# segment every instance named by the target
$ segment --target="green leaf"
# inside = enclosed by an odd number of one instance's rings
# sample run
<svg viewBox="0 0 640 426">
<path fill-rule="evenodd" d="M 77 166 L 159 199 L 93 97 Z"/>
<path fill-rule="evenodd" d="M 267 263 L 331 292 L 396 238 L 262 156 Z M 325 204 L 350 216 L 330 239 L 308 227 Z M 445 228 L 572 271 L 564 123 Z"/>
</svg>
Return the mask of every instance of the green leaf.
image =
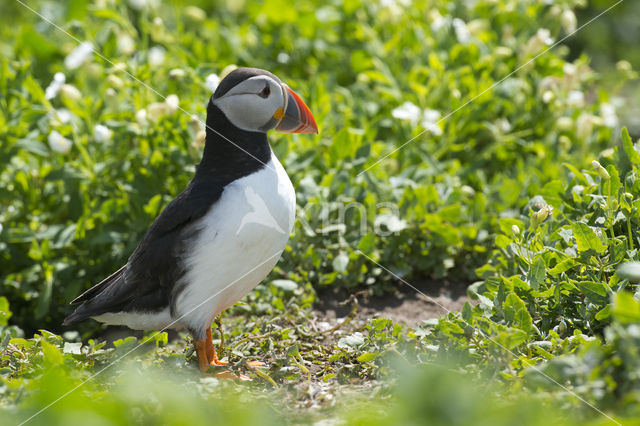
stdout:
<svg viewBox="0 0 640 426">
<path fill-rule="evenodd" d="M 40 156 L 47 157 L 50 155 L 50 151 L 48 147 L 40 141 L 32 139 L 27 138 L 21 139 L 16 142 L 15 145 L 16 148 L 23 149 L 27 151 Z"/>
<path fill-rule="evenodd" d="M 363 363 L 371 361 L 377 358 L 380 354 L 377 352 L 367 352 L 357 357 L 357 361 L 361 363 Z"/>
<path fill-rule="evenodd" d="M 623 149 L 627 156 L 630 162 L 634 164 L 640 164 L 640 153 L 636 150 L 633 142 L 626 127 L 623 127 L 622 132 L 622 139 Z"/>
<path fill-rule="evenodd" d="M 602 254 L 606 249 L 606 247 L 590 226 L 581 222 L 576 222 L 571 225 L 578 247 L 578 251 L 583 252 L 591 250 L 595 251 L 597 253 Z"/>
<path fill-rule="evenodd" d="M 570 258 L 566 258 L 557 264 L 551 269 L 547 272 L 551 275 L 555 276 L 560 274 L 569 270 L 576 265 L 576 263 L 574 259 Z"/>
<path fill-rule="evenodd" d="M 0 327 L 5 326 L 8 324 L 8 320 L 12 315 L 12 313 L 9 308 L 9 303 L 6 297 L 2 296 L 1 298 L 0 296 Z"/>
<path fill-rule="evenodd" d="M 637 301 L 631 293 L 625 292 L 620 292 L 615 294 L 613 302 L 613 315 L 616 320 L 623 324 L 636 324 L 640 323 L 640 302 Z"/>
<path fill-rule="evenodd" d="M 532 325 L 532 319 L 523 300 L 518 297 L 515 293 L 509 293 L 506 298 L 503 304 L 504 316 L 508 324 L 512 324 L 525 331 L 530 332 Z"/>
<path fill-rule="evenodd" d="M 42 339 L 41 345 L 44 356 L 44 360 L 48 363 L 54 365 L 61 365 L 64 361 L 64 356 L 62 352 L 54 345 Z"/>
<path fill-rule="evenodd" d="M 609 300 L 609 296 L 605 287 L 604 283 L 592 281 L 580 281 L 575 283 L 579 290 L 591 301 L 597 304 L 605 305 Z"/>
<path fill-rule="evenodd" d="M 445 321 L 441 321 L 438 325 L 438 328 L 445 334 L 449 335 L 456 334 L 464 334 L 464 330 L 457 324 L 453 322 L 447 320 L 443 320 Z"/>
<path fill-rule="evenodd" d="M 370 254 L 373 249 L 375 246 L 376 239 L 375 234 L 371 233 L 367 234 L 365 234 L 360 240 L 358 244 L 358 249 L 364 253 L 369 254 Z"/>
<path fill-rule="evenodd" d="M 160 205 L 160 204 L 162 200 L 162 196 L 159 194 L 152 197 L 143 208 L 145 212 L 146 213 L 151 216 L 155 217 L 159 213 Z"/>
<path fill-rule="evenodd" d="M 544 282 L 546 278 L 546 266 L 544 261 L 541 256 L 538 256 L 534 262 L 530 267 L 527 277 L 531 286 L 534 290 L 538 291 L 540 287 Z"/>
<path fill-rule="evenodd" d="M 602 321 L 610 317 L 612 313 L 612 310 L 611 305 L 606 305 L 606 306 L 596 313 L 595 317 L 598 321 Z"/>
</svg>

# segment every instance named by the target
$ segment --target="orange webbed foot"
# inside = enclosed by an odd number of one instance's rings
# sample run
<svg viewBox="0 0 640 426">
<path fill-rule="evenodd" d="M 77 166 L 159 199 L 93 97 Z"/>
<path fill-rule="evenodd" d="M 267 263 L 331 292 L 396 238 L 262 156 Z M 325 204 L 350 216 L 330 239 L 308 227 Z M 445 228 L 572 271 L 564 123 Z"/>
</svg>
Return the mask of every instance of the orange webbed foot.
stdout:
<svg viewBox="0 0 640 426">
<path fill-rule="evenodd" d="M 249 368 L 256 369 L 264 369 L 268 366 L 266 364 L 260 361 L 249 361 L 245 363 Z"/>
<path fill-rule="evenodd" d="M 209 364 L 213 366 L 224 366 L 228 365 L 228 362 L 224 361 L 220 361 L 217 357 L 213 357 L 215 358 L 211 360 Z"/>
</svg>

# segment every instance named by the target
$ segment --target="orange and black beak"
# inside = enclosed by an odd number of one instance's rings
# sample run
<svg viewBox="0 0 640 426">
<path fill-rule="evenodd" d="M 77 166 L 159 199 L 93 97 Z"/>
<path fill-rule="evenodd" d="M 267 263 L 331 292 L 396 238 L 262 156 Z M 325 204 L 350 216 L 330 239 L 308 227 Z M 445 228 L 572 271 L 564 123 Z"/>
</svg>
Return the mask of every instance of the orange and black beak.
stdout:
<svg viewBox="0 0 640 426">
<path fill-rule="evenodd" d="M 318 133 L 318 129 L 312 113 L 302 99 L 293 91 L 287 86 L 283 84 L 283 90 L 285 95 L 286 101 L 284 110 L 278 109 L 274 118 L 281 119 L 280 123 L 274 128 L 277 130 L 284 133 Z"/>
</svg>

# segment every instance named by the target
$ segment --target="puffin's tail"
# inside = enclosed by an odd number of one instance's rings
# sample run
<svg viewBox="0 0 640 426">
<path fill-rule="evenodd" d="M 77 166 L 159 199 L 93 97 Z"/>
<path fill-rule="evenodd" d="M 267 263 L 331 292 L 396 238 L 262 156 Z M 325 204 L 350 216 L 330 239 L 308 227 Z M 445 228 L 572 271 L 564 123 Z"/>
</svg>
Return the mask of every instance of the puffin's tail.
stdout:
<svg viewBox="0 0 640 426">
<path fill-rule="evenodd" d="M 93 286 L 69 303 L 73 305 L 81 304 L 75 310 L 75 311 L 65 318 L 62 325 L 65 326 L 78 322 L 99 314 L 104 313 L 104 307 L 99 303 L 92 303 L 102 292 L 113 284 L 116 283 L 122 279 L 126 265 L 99 283 Z"/>
</svg>

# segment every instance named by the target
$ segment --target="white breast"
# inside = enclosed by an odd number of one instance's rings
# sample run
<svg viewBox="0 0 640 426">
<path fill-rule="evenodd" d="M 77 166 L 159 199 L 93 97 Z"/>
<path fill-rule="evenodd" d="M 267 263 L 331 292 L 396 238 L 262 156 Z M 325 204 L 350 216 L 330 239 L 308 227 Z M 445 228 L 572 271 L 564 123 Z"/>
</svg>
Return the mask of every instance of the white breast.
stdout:
<svg viewBox="0 0 640 426">
<path fill-rule="evenodd" d="M 235 181 L 226 186 L 220 198 L 205 216 L 193 225 L 198 230 L 197 235 L 189 245 L 190 249 L 184 258 L 186 273 L 183 279 L 184 290 L 177 296 L 174 318 L 183 326 L 193 329 L 209 326 L 214 317 L 243 297 L 263 280 L 274 267 L 285 247 L 293 227 L 295 216 L 295 192 L 288 176 L 273 153 L 269 163 L 259 171 Z"/>
</svg>

